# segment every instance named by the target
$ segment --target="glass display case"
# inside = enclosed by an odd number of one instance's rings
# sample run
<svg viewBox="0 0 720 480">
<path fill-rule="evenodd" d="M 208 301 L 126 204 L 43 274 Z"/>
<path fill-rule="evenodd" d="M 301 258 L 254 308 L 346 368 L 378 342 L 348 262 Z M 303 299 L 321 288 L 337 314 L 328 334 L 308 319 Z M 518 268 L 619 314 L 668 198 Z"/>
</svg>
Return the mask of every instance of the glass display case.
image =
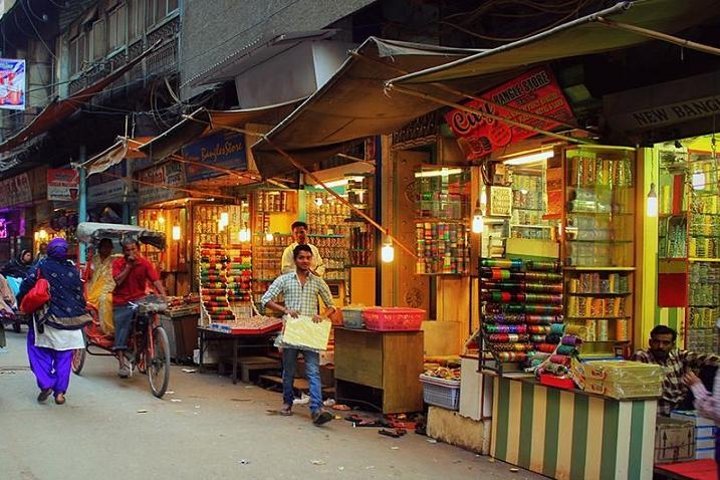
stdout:
<svg viewBox="0 0 720 480">
<path fill-rule="evenodd" d="M 565 194 L 566 204 L 563 215 L 564 234 L 562 252 L 564 264 L 566 319 L 568 324 L 579 326 L 584 333 L 583 356 L 609 356 L 628 353 L 633 321 L 635 198 L 635 150 L 629 148 L 582 145 L 564 148 Z"/>
<path fill-rule="evenodd" d="M 658 155 L 660 163 L 659 186 L 659 237 L 658 242 L 660 307 L 679 307 L 685 309 L 685 347 L 692 351 L 718 352 L 718 339 L 716 322 L 720 314 L 720 192 L 718 188 L 718 168 L 716 156 L 710 151 L 677 149 L 674 145 L 668 148 L 659 148 Z"/>
<path fill-rule="evenodd" d="M 422 169 L 414 174 L 417 192 L 416 213 L 416 240 L 417 256 L 416 273 L 430 275 L 467 275 L 470 268 L 469 230 L 466 222 L 470 217 L 470 188 L 471 174 L 469 168 L 451 168 L 434 166 Z"/>
<path fill-rule="evenodd" d="M 544 163 L 533 166 L 529 165 L 520 167 L 508 167 L 512 174 L 512 211 L 510 223 L 510 238 L 553 240 L 554 227 L 551 222 L 543 219 L 547 211 L 545 168 Z"/>
</svg>

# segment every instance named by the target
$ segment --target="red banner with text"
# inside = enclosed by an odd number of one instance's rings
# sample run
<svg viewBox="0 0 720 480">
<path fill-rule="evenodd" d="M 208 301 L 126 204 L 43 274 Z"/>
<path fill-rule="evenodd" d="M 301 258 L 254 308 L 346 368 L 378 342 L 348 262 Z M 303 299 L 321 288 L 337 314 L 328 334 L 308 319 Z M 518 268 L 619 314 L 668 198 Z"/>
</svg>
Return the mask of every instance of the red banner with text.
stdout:
<svg viewBox="0 0 720 480">
<path fill-rule="evenodd" d="M 491 101 L 494 105 L 480 100 L 472 100 L 464 104 L 478 111 L 512 120 L 537 129 L 550 130 L 564 123 L 572 123 L 574 119 L 572 111 L 551 70 L 545 66 L 527 72 L 518 77 L 482 94 L 481 98 Z M 534 136 L 536 132 L 531 129 L 514 126 L 487 116 L 453 109 L 445 115 L 445 119 L 458 139 L 458 143 L 469 161 L 479 159 L 498 149 L 505 147 L 514 142 Z M 517 109 L 546 117 L 542 119 L 523 114 Z M 495 105 L 512 106 L 513 111 Z"/>
</svg>

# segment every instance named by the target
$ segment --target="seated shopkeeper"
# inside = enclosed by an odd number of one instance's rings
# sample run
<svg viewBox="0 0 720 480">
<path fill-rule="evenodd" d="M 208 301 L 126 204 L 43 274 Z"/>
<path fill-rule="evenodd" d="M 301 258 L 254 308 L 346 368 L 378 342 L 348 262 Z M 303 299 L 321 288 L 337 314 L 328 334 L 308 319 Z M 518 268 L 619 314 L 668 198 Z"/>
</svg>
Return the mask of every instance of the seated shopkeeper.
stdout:
<svg viewBox="0 0 720 480">
<path fill-rule="evenodd" d="M 720 364 L 720 356 L 712 354 L 701 354 L 684 350 L 678 350 L 676 346 L 677 332 L 672 328 L 662 325 L 658 325 L 650 332 L 649 350 L 640 350 L 634 354 L 633 360 L 660 365 L 664 368 L 666 376 L 663 382 L 663 390 L 662 395 L 658 402 L 658 414 L 669 416 L 671 411 L 677 409 L 693 410 L 692 399 L 689 389 L 682 380 L 683 376 L 695 369 L 700 370 L 700 378 L 713 377 L 716 369 Z M 708 371 L 708 367 L 714 367 L 712 372 Z"/>
</svg>

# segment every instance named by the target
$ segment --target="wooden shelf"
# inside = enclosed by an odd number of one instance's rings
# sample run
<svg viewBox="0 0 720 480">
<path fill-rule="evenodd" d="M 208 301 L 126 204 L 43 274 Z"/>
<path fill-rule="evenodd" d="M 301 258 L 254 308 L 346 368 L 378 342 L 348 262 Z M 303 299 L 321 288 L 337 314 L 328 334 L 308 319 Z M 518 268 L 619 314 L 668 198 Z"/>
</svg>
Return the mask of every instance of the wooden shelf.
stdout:
<svg viewBox="0 0 720 480">
<path fill-rule="evenodd" d="M 568 320 L 595 320 L 599 319 L 604 320 L 619 320 L 632 318 L 629 316 L 598 316 L 586 317 L 570 316 L 566 316 L 565 319 Z"/>
</svg>

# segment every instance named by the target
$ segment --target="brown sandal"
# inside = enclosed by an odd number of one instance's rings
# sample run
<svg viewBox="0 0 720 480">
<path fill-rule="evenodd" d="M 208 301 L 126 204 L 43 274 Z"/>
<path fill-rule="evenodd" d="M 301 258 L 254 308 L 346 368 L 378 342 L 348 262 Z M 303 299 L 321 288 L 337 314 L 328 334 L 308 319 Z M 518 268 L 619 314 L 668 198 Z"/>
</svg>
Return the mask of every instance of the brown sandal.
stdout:
<svg viewBox="0 0 720 480">
<path fill-rule="evenodd" d="M 57 405 L 61 405 L 65 404 L 66 400 L 64 394 L 60 393 L 55 396 L 55 402 Z"/>
</svg>

